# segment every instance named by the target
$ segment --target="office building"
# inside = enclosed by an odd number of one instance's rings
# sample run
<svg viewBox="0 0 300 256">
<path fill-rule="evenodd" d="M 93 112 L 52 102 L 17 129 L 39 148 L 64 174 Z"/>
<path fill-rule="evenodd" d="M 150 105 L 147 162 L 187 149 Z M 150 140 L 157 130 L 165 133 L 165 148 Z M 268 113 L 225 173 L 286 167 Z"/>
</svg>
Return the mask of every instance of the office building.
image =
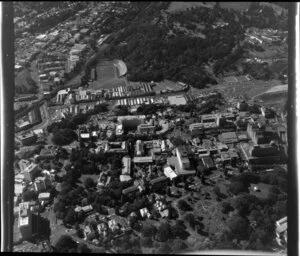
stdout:
<svg viewBox="0 0 300 256">
<path fill-rule="evenodd" d="M 144 144 L 141 140 L 137 140 L 136 143 L 136 156 L 142 156 L 144 152 Z"/>
<path fill-rule="evenodd" d="M 184 170 L 190 168 L 190 162 L 188 158 L 189 148 L 186 146 L 180 146 L 176 148 L 176 155 L 178 159 L 180 168 Z"/>
<path fill-rule="evenodd" d="M 130 175 L 131 171 L 131 158 L 129 157 L 123 157 L 122 160 L 123 166 L 122 171 L 122 175 Z"/>
<path fill-rule="evenodd" d="M 23 172 L 25 180 L 29 181 L 33 181 L 36 175 L 40 170 L 40 169 L 37 164 L 33 163 L 32 163 L 26 168 L 25 168 Z"/>
<path fill-rule="evenodd" d="M 21 235 L 22 239 L 27 240 L 31 238 L 32 236 L 32 213 L 30 209 L 30 206 L 29 202 L 24 202 L 19 204 L 19 214 L 18 225 Z"/>
<path fill-rule="evenodd" d="M 144 134 L 154 134 L 155 132 L 155 126 L 150 124 L 140 124 L 139 126 L 138 124 L 137 130 L 139 133 Z"/>
</svg>

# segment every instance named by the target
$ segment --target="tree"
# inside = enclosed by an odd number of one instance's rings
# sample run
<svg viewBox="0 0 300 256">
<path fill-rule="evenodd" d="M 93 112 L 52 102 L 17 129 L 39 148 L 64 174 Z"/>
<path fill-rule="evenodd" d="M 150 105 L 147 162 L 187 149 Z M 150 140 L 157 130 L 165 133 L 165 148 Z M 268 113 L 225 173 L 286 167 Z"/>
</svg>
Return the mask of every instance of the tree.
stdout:
<svg viewBox="0 0 300 256">
<path fill-rule="evenodd" d="M 190 213 L 186 215 L 185 218 L 185 219 L 189 224 L 192 229 L 196 229 L 195 228 L 196 221 L 194 215 L 191 213 Z"/>
<path fill-rule="evenodd" d="M 87 245 L 83 243 L 79 243 L 77 250 L 78 253 L 90 253 L 91 251 L 87 246 Z"/>
<path fill-rule="evenodd" d="M 156 234 L 157 230 L 156 229 L 153 225 L 148 225 L 150 224 L 143 223 L 142 227 L 141 232 L 142 233 L 144 237 L 152 237 Z"/>
<path fill-rule="evenodd" d="M 157 253 L 160 254 L 171 254 L 173 250 L 172 249 L 167 243 L 162 243 L 160 247 L 158 248 Z"/>
<path fill-rule="evenodd" d="M 56 131 L 55 131 L 53 135 L 52 140 L 56 145 L 67 145 L 71 143 L 73 141 L 77 139 L 77 135 L 76 134 L 73 130 L 69 129 L 60 129 Z"/>
<path fill-rule="evenodd" d="M 178 218 L 179 214 L 178 216 L 178 211 L 173 207 L 171 206 L 167 209 L 169 209 L 169 214 L 168 218 L 170 219 L 174 219 L 174 220 Z"/>
<path fill-rule="evenodd" d="M 82 113 L 80 113 L 76 115 L 72 118 L 71 122 L 72 122 L 76 125 L 78 125 L 86 123 L 87 119 L 87 115 Z"/>
<path fill-rule="evenodd" d="M 171 140 L 173 144 L 177 147 L 181 145 L 185 145 L 187 143 L 180 137 L 173 137 Z"/>
<path fill-rule="evenodd" d="M 172 249 L 174 253 L 178 253 L 183 250 L 187 249 L 188 247 L 185 242 L 184 242 L 180 239 L 174 239 L 172 242 Z"/>
<path fill-rule="evenodd" d="M 115 113 L 117 116 L 121 116 L 128 115 L 130 113 L 127 106 L 119 106 L 115 108 Z"/>
<path fill-rule="evenodd" d="M 77 243 L 68 235 L 62 235 L 59 239 L 55 246 L 55 247 L 58 252 L 65 253 L 69 252 L 72 249 L 77 249 Z"/>
<path fill-rule="evenodd" d="M 248 192 L 248 186 L 246 186 L 241 182 L 237 181 L 233 181 L 233 183 L 232 181 L 229 187 L 229 191 L 234 194 L 236 195 L 241 193 L 244 192 Z"/>
<path fill-rule="evenodd" d="M 37 195 L 36 192 L 35 192 L 31 190 L 24 192 L 22 196 L 23 201 L 27 202 L 28 201 L 35 201 L 37 199 Z"/>
<path fill-rule="evenodd" d="M 152 241 L 151 237 L 142 237 L 141 241 L 141 245 L 146 248 L 151 248 L 153 244 Z"/>
<path fill-rule="evenodd" d="M 185 200 L 181 199 L 178 201 L 178 208 L 183 211 L 191 211 L 194 209 L 189 205 L 191 204 L 188 204 Z"/>
<path fill-rule="evenodd" d="M 249 224 L 247 219 L 238 215 L 234 215 L 227 221 L 228 225 L 227 225 L 230 230 L 230 232 L 229 234 L 231 238 L 232 239 L 237 238 L 235 239 L 242 240 L 247 240 L 249 235 Z"/>
<path fill-rule="evenodd" d="M 88 177 L 88 178 L 85 179 L 84 184 L 87 189 L 95 187 L 96 185 L 93 179 Z"/>
<path fill-rule="evenodd" d="M 77 221 L 74 226 L 75 230 L 78 231 L 76 230 L 80 229 L 79 223 Z"/>
<path fill-rule="evenodd" d="M 159 227 L 156 234 L 156 238 L 161 242 L 165 242 L 172 237 L 172 233 L 170 224 L 165 222 L 166 223 L 162 223 Z"/>
<path fill-rule="evenodd" d="M 222 212 L 226 214 L 233 210 L 234 210 L 234 209 L 229 202 L 224 201 L 223 203 L 222 201 Z"/>
<path fill-rule="evenodd" d="M 74 225 L 77 219 L 76 214 L 77 213 L 73 212 L 75 211 L 70 208 L 67 213 L 64 219 L 65 223 L 72 225 Z"/>
<path fill-rule="evenodd" d="M 171 229 L 173 237 L 177 237 L 181 238 L 185 237 L 186 233 L 185 230 L 186 228 L 183 222 L 181 221 L 176 221 L 175 225 L 172 226 Z"/>
<path fill-rule="evenodd" d="M 87 240 L 91 241 L 97 238 L 95 232 L 92 232 L 87 235 Z"/>
<path fill-rule="evenodd" d="M 75 231 L 77 232 L 76 233 L 79 238 L 84 238 L 84 233 L 83 229 L 79 229 Z"/>
</svg>

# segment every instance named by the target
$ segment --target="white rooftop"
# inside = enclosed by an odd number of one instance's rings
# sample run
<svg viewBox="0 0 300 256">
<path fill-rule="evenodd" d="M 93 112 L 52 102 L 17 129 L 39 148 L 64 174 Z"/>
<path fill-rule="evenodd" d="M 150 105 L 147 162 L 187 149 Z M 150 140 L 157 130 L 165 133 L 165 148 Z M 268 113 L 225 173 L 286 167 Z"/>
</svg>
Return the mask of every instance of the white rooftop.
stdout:
<svg viewBox="0 0 300 256">
<path fill-rule="evenodd" d="M 173 169 L 172 171 L 172 168 L 168 166 L 169 167 L 164 168 L 164 172 L 165 176 L 166 176 L 172 180 L 172 179 L 177 177 L 177 175 L 174 171 Z"/>
<path fill-rule="evenodd" d="M 168 99 L 170 105 L 183 105 L 187 104 L 187 101 L 184 95 L 179 95 L 175 96 L 169 96 Z"/>
</svg>

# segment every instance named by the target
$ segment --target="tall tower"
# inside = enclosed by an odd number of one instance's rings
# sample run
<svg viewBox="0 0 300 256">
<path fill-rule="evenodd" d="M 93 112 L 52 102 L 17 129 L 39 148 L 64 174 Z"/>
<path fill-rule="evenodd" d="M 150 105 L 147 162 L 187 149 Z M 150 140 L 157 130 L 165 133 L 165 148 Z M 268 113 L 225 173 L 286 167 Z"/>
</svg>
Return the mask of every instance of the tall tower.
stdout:
<svg viewBox="0 0 300 256">
<path fill-rule="evenodd" d="M 19 208 L 20 206 L 19 213 L 19 220 L 18 225 L 22 238 L 26 240 L 31 238 L 32 236 L 32 214 L 30 210 L 29 202 L 22 202 L 24 203 L 20 203 Z"/>
</svg>

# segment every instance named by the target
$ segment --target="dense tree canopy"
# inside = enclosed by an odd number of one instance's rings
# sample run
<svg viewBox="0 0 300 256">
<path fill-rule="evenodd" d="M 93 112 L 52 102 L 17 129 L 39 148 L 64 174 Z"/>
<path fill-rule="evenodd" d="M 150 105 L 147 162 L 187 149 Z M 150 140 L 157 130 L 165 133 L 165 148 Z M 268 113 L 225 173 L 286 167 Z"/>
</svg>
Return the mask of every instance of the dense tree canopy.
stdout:
<svg viewBox="0 0 300 256">
<path fill-rule="evenodd" d="M 56 145 L 67 145 L 71 143 L 72 142 L 77 139 L 77 135 L 73 130 L 69 129 L 60 129 L 54 132 L 52 140 Z"/>
<path fill-rule="evenodd" d="M 55 246 L 57 252 L 63 253 L 67 253 L 71 251 L 73 249 L 77 249 L 77 243 L 68 235 L 62 235 L 59 239 Z"/>
</svg>

